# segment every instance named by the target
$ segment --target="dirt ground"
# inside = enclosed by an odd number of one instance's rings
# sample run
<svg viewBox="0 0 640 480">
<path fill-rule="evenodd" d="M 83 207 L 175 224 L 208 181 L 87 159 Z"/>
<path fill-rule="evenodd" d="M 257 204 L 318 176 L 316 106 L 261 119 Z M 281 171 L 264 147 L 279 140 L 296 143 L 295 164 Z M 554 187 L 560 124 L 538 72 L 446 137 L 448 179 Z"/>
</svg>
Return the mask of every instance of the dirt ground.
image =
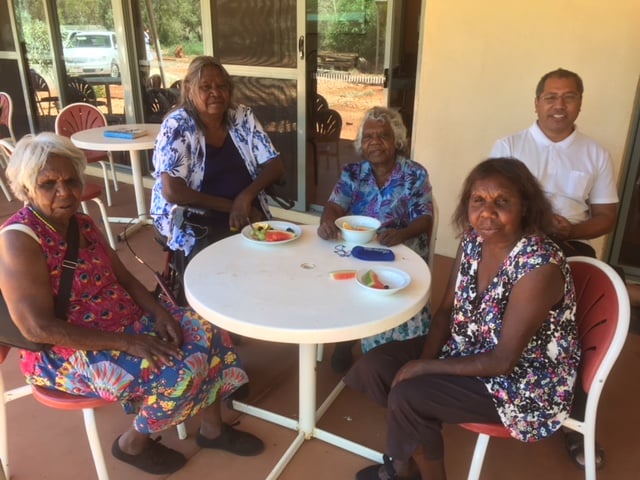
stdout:
<svg viewBox="0 0 640 480">
<path fill-rule="evenodd" d="M 318 93 L 324 96 L 327 100 L 330 108 L 338 111 L 342 117 L 343 123 L 341 135 L 341 139 L 355 140 L 357 132 L 362 118 L 365 111 L 374 106 L 385 104 L 384 97 L 384 92 L 382 86 L 366 85 L 354 84 L 338 80 L 322 79 L 318 79 Z"/>
</svg>

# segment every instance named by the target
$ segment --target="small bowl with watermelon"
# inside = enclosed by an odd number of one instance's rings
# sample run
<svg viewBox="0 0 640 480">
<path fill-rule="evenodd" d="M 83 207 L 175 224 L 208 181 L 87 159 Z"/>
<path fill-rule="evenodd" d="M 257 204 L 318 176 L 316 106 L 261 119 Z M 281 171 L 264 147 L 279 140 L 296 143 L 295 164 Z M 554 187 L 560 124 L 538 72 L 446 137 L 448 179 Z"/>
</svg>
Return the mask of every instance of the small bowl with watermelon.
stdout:
<svg viewBox="0 0 640 480">
<path fill-rule="evenodd" d="M 411 282 L 411 276 L 403 270 L 392 267 L 376 266 L 359 270 L 356 274 L 356 282 L 363 288 L 377 295 L 389 295 L 394 294 L 407 287 Z"/>
<path fill-rule="evenodd" d="M 251 242 L 270 245 L 286 243 L 298 239 L 302 233 L 301 227 L 290 222 L 278 221 L 274 221 L 257 222 L 250 225 L 246 225 L 241 232 L 242 237 Z"/>
<path fill-rule="evenodd" d="M 372 241 L 375 237 L 378 229 L 381 225 L 381 222 L 377 219 L 372 217 L 360 215 L 348 215 L 336 219 L 335 224 L 340 230 L 344 241 L 349 243 L 358 244 L 366 244 Z"/>
</svg>

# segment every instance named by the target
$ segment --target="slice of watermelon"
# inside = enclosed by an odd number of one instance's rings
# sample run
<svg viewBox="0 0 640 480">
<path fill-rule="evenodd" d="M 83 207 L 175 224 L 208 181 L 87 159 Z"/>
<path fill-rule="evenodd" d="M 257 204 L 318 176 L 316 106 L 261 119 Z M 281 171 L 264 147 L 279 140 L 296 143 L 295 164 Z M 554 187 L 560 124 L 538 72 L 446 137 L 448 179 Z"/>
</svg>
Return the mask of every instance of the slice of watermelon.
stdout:
<svg viewBox="0 0 640 480">
<path fill-rule="evenodd" d="M 373 270 L 368 270 L 364 275 L 362 279 L 363 283 L 371 288 L 384 289 L 385 287 L 384 283 L 380 280 L 378 276 Z"/>
<path fill-rule="evenodd" d="M 356 274 L 356 270 L 337 270 L 329 273 L 330 277 L 335 280 L 346 280 L 355 278 Z"/>
<path fill-rule="evenodd" d="M 295 237 L 295 233 L 279 230 L 268 230 L 265 234 L 265 241 L 270 242 L 278 242 L 282 241 L 289 240 Z"/>
</svg>

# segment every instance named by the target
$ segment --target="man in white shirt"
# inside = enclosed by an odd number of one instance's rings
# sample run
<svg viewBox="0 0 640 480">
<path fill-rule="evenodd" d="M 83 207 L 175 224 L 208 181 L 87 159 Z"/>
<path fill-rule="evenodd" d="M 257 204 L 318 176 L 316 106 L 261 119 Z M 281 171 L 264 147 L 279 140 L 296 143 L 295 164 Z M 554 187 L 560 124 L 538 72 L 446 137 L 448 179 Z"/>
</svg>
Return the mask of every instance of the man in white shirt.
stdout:
<svg viewBox="0 0 640 480">
<path fill-rule="evenodd" d="M 492 150 L 490 157 L 514 157 L 524 162 L 541 184 L 553 206 L 555 230 L 554 239 L 564 249 L 566 256 L 579 255 L 596 256 L 588 240 L 610 233 L 614 228 L 617 214 L 618 198 L 613 166 L 609 153 L 594 140 L 579 132 L 575 123 L 581 108 L 583 89 L 582 79 L 575 73 L 561 68 L 544 75 L 538 83 L 534 102 L 537 119 L 532 126 L 527 129 L 497 141 Z"/>
<path fill-rule="evenodd" d="M 513 135 L 497 140 L 491 152 L 491 157 L 512 157 L 523 161 L 538 180 L 551 202 L 554 212 L 554 239 L 567 256 L 582 255 L 596 257 L 596 253 L 588 240 L 610 233 L 614 229 L 617 215 L 618 199 L 614 170 L 609 153 L 594 140 L 579 132 L 575 123 L 580 112 L 584 88 L 582 80 L 576 73 L 561 68 L 544 74 L 537 85 L 534 102 L 537 119 L 532 126 Z M 564 429 L 565 445 L 569 455 L 576 465 L 584 469 L 583 438 L 581 434 Z M 578 418 L 583 418 L 586 404 L 586 393 L 577 387 L 571 413 Z M 596 461 L 598 468 L 604 464 L 604 450 L 596 444 Z"/>
</svg>

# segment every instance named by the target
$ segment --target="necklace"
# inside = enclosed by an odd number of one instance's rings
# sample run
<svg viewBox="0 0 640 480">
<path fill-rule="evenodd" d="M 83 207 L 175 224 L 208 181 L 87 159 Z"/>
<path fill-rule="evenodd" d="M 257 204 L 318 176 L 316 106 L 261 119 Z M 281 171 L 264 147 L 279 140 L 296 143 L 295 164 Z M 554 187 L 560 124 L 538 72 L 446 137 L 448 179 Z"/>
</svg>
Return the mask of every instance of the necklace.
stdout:
<svg viewBox="0 0 640 480">
<path fill-rule="evenodd" d="M 57 232 L 57 229 L 54 227 L 36 211 L 33 207 L 29 205 L 28 208 L 32 213 L 50 229 L 54 232 Z"/>
</svg>

